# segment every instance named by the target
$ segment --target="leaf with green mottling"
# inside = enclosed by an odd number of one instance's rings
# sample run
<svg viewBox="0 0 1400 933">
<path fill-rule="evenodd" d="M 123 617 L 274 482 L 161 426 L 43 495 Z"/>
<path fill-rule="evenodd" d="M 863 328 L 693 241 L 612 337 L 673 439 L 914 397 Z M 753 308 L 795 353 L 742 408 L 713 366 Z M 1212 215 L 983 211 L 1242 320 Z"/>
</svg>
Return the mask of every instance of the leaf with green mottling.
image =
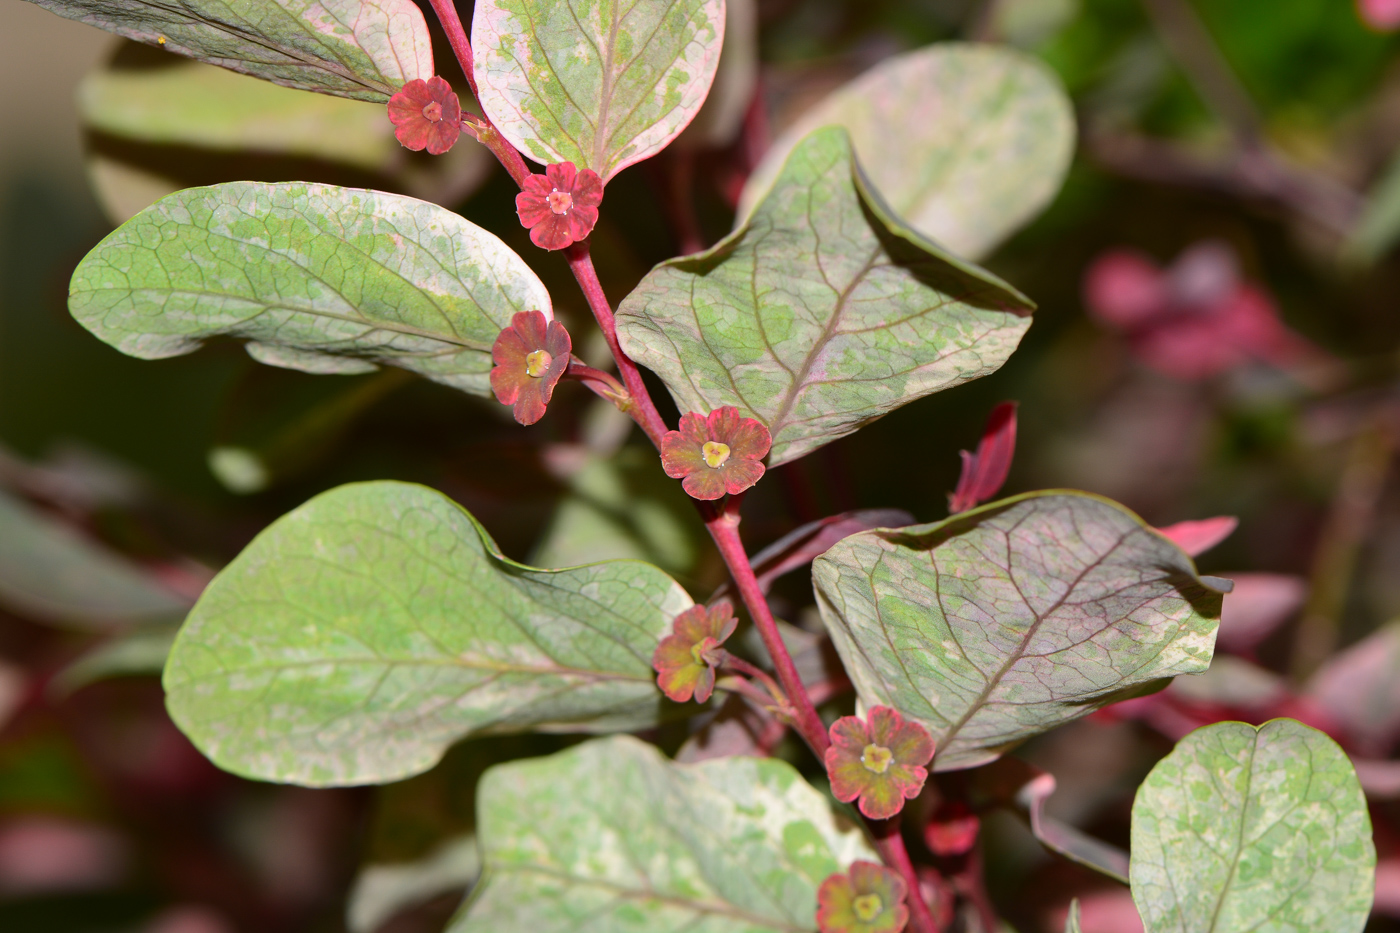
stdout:
<svg viewBox="0 0 1400 933">
<path fill-rule="evenodd" d="M 718 66 L 724 30 L 725 0 L 654 0 L 626 3 L 621 0 L 477 0 L 472 25 L 474 68 L 482 108 L 502 134 L 528 157 L 545 164 L 567 161 L 597 172 L 605 182 L 623 168 L 656 154 L 681 132 L 702 107 Z"/>
<path fill-rule="evenodd" d="M 993 275 L 949 255 L 901 223 L 868 187 L 854 160 L 848 135 L 837 127 L 815 132 L 794 149 L 775 185 L 746 225 L 706 252 L 660 263 L 623 302 L 616 318 L 623 351 L 661 377 L 682 412 L 734 406 L 765 424 L 773 438 L 770 466 L 788 462 L 918 398 L 993 372 L 1005 362 L 1030 324 L 1031 301 Z"/>
<path fill-rule="evenodd" d="M 473 394 L 490 396 L 491 345 L 515 312 L 537 308 L 552 318 L 548 292 L 524 261 L 495 236 L 438 205 L 381 192 L 307 184 L 233 183 L 183 191 L 165 198 L 110 234 L 78 265 L 71 282 L 69 307 L 74 317 L 99 338 L 129 355 L 150 359 L 186 354 L 213 336 L 247 339 L 249 354 L 265 363 L 315 373 L 371 371 L 380 363 L 397 366 Z"/>
<path fill-rule="evenodd" d="M 1013 497 L 932 524 L 896 530 L 872 530 L 847 537 L 814 562 L 813 575 L 821 614 L 864 706 L 889 705 L 928 728 L 937 743 L 934 770 L 968 768 L 991 761 L 1021 741 L 1114 702 L 1160 688 L 1170 676 L 1205 670 L 1212 655 L 1223 596 L 1202 581 L 1187 554 L 1121 506 L 1086 493 L 1051 491 Z"/>
<path fill-rule="evenodd" d="M 674 616 L 692 604 L 685 592 L 661 570 L 637 561 L 612 561 L 552 572 L 508 561 L 472 517 L 440 493 L 407 483 L 381 482 L 339 486 L 284 516 L 257 537 L 208 587 L 177 638 L 164 678 L 171 718 L 215 764 L 244 776 L 316 786 L 388 782 L 431 768 L 451 743 L 470 734 L 545 729 L 556 731 L 623 731 L 655 724 L 664 710 L 649 659 Z"/>
<path fill-rule="evenodd" d="M 825 878 L 859 859 L 879 861 L 855 822 L 833 811 L 830 800 L 806 783 L 789 764 L 775 759 L 732 757 L 685 765 L 668 762 L 656 749 L 628 736 L 592 741 L 549 757 L 500 765 L 486 772 L 478 793 L 479 834 L 486 871 L 471 900 L 449 928 L 449 933 L 516 931 L 560 933 L 594 930 L 616 933 L 773 933 L 816 930 L 816 889 Z"/>
<path fill-rule="evenodd" d="M 1132 811 L 1130 884 L 1147 933 L 1230 933 L 1252 930 L 1274 933 L 1361 933 L 1371 908 L 1376 857 L 1364 795 L 1347 756 L 1327 735 L 1293 720 L 1276 719 L 1258 727 L 1238 722 L 1217 723 L 1194 731 L 1154 768 L 1137 792 Z"/>
<path fill-rule="evenodd" d="M 806 113 L 775 142 L 745 186 L 738 215 L 742 220 L 771 186 L 789 152 L 812 130 L 832 123 L 850 131 L 858 156 L 874 187 L 910 226 L 962 256 L 978 259 L 1039 213 L 1061 187 L 1075 148 L 1075 124 L 1072 105 L 1056 77 L 1039 61 L 1001 46 L 947 43 L 892 57 L 830 95 Z"/>
<path fill-rule="evenodd" d="M 411 79 L 426 79 L 434 74 L 431 41 L 423 14 L 410 0 L 97 0 L 31 0 L 51 12 L 150 45 L 286 86 L 361 100 L 383 102 Z"/>
</svg>

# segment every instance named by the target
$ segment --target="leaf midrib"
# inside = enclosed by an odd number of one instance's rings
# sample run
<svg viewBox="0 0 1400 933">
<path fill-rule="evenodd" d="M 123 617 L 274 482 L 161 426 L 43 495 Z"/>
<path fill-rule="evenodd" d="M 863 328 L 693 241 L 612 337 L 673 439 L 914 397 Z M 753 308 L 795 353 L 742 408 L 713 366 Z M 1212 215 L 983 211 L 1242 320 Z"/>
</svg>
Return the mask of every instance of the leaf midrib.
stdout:
<svg viewBox="0 0 1400 933">
<path fill-rule="evenodd" d="M 1240 859 L 1244 848 L 1247 819 L 1252 787 L 1254 763 L 1259 743 L 1259 734 L 1256 730 L 1251 742 L 1249 757 L 1245 773 L 1245 784 L 1239 822 L 1239 827 L 1227 877 L 1219 892 L 1212 914 L 1208 933 L 1215 933 L 1221 912 L 1236 875 Z"/>
</svg>

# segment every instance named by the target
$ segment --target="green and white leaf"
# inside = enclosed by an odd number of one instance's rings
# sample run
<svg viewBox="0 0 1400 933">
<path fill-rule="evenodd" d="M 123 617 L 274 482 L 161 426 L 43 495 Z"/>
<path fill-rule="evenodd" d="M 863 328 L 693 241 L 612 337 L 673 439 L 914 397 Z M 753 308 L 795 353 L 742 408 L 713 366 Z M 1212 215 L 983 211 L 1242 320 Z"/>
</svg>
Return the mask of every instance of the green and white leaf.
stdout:
<svg viewBox="0 0 1400 933">
<path fill-rule="evenodd" d="M 1005 362 L 1029 326 L 1032 302 L 1000 279 L 943 251 L 900 222 L 869 188 L 853 158 L 849 135 L 835 127 L 816 131 L 793 150 L 776 183 L 746 225 L 706 252 L 658 264 L 622 303 L 616 319 L 623 351 L 659 375 L 682 411 L 706 412 L 729 404 L 765 424 L 773 436 L 772 466 L 793 460 L 913 400 L 993 372 Z"/>
<path fill-rule="evenodd" d="M 286 86 L 367 101 L 382 102 L 409 81 L 434 75 L 431 41 L 423 14 L 412 0 L 107 0 L 31 0 L 51 12 L 150 45 Z"/>
<path fill-rule="evenodd" d="M 471 516 L 439 492 L 404 483 L 382 482 L 339 486 L 284 516 L 257 537 L 208 587 L 176 641 L 165 675 L 168 709 L 178 725 L 208 757 L 225 769 L 248 777 L 317 786 L 389 782 L 430 768 L 452 742 L 482 732 L 632 730 L 657 723 L 664 709 L 649 659 L 674 616 L 692 604 L 683 589 L 660 570 L 638 561 L 612 561 L 558 571 L 537 570 L 508 560 Z"/>
<path fill-rule="evenodd" d="M 872 530 L 847 537 L 814 562 L 813 575 L 820 611 L 864 707 L 889 705 L 928 728 L 937 743 L 934 770 L 969 768 L 994 760 L 1019 742 L 1119 700 L 1157 690 L 1173 675 L 1203 671 L 1211 661 L 1223 595 L 1202 581 L 1188 555 L 1120 505 L 1086 493 L 1051 491 L 1012 497 L 936 523 L 897 530 Z"/>
<path fill-rule="evenodd" d="M 1251 929 L 1276 933 L 1361 933 L 1372 905 L 1376 857 L 1365 799 L 1349 759 L 1327 735 L 1293 720 L 1277 719 L 1258 727 L 1236 722 L 1217 723 L 1194 731 L 1155 767 L 1138 790 L 1131 815 L 1131 887 L 1147 933 L 1230 933 Z"/>
<path fill-rule="evenodd" d="M 591 741 L 553 756 L 496 766 L 485 775 L 478 793 L 479 834 L 486 871 L 464 912 L 449 926 L 449 933 L 496 933 L 507 930 L 558 933 L 592 930 L 622 933 L 790 933 L 816 930 L 816 889 L 824 879 L 858 859 L 879 861 L 860 829 L 786 763 L 775 759 L 729 757 L 688 765 L 671 763 L 652 747 L 628 736 Z"/>
<path fill-rule="evenodd" d="M 317 373 L 370 371 L 380 364 L 394 365 L 473 394 L 489 396 L 490 347 L 515 312 L 537 308 L 552 318 L 548 292 L 524 261 L 495 236 L 440 206 L 398 195 L 323 185 L 238 182 L 183 191 L 165 198 L 110 234 L 78 265 L 71 282 L 69 307 L 74 317 L 97 336 L 128 355 L 151 359 L 186 354 L 214 336 L 246 339 L 249 354 L 268 364 Z"/>
<path fill-rule="evenodd" d="M 771 187 L 790 151 L 814 129 L 834 123 L 850 131 L 859 160 L 874 187 L 910 226 L 961 256 L 977 260 L 1038 214 L 1060 190 L 1074 151 L 1076 133 L 1073 107 L 1057 77 L 1036 59 L 999 45 L 944 43 L 890 58 L 833 93 L 800 117 L 773 145 L 746 184 L 737 217 L 746 218 Z"/>
<path fill-rule="evenodd" d="M 477 0 L 472 25 L 474 68 L 482 108 L 502 134 L 528 157 L 545 164 L 567 161 L 596 171 L 605 182 L 622 169 L 659 152 L 686 127 L 702 107 L 718 66 L 725 27 L 725 0 L 653 0 L 631 3 L 613 0 Z"/>
</svg>

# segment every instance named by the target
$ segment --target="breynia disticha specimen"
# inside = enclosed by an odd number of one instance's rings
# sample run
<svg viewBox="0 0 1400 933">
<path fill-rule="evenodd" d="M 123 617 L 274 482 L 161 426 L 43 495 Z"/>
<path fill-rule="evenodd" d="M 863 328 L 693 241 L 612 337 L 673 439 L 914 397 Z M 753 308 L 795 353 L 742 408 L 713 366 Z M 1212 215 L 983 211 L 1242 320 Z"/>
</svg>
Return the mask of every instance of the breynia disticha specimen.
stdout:
<svg viewBox="0 0 1400 933">
<path fill-rule="evenodd" d="M 572 161 L 548 165 L 545 174 L 532 174 L 526 180 L 516 198 L 517 213 L 523 225 L 529 229 L 532 242 L 545 250 L 560 250 L 586 238 L 597 222 L 599 206 L 603 196 L 603 186 L 599 174 L 589 169 L 577 170 Z"/>
<path fill-rule="evenodd" d="M 847 874 L 834 874 L 826 878 L 819 887 L 817 921 L 820 933 L 900 933 L 909 920 L 909 912 L 905 902 L 907 887 L 899 875 L 884 866 L 866 861 L 855 861 Z"/>
<path fill-rule="evenodd" d="M 949 497 L 950 512 L 956 514 L 970 509 L 994 496 L 1006 481 L 1014 454 L 1016 439 L 1016 402 L 1003 402 L 993 409 L 975 454 L 965 450 L 961 451 L 962 469 L 956 489 Z"/>
<path fill-rule="evenodd" d="M 658 675 L 658 685 L 668 698 L 677 702 L 686 702 L 693 698 L 700 703 L 706 702 L 712 694 L 715 682 L 715 669 L 719 666 L 722 656 L 718 649 L 734 633 L 737 623 L 729 602 L 721 602 L 712 607 L 697 605 L 681 613 L 675 618 L 671 634 L 662 639 L 653 655 L 652 664 Z"/>
<path fill-rule="evenodd" d="M 664 471 L 670 477 L 683 480 L 684 491 L 695 499 L 714 500 L 727 494 L 736 494 L 753 486 L 764 474 L 765 468 L 761 461 L 771 447 L 771 437 L 767 429 L 755 419 L 742 418 L 734 406 L 725 406 L 710 412 L 708 416 L 693 412 L 681 416 L 678 430 L 669 431 L 663 436 L 661 450 Z"/>
<path fill-rule="evenodd" d="M 495 365 L 489 376 L 494 394 L 501 403 L 514 406 L 514 418 L 522 425 L 532 424 L 542 419 L 555 387 L 567 368 L 571 358 L 571 339 L 565 328 L 557 320 L 547 321 L 539 310 L 515 313 L 510 326 L 501 331 L 492 348 L 492 355 Z"/>
<path fill-rule="evenodd" d="M 843 803 L 858 800 L 859 811 L 870 819 L 887 819 L 900 812 L 906 799 L 913 799 L 922 789 L 928 774 L 926 766 L 934 756 L 935 744 L 928 731 L 916 722 L 907 722 L 898 711 L 890 707 L 876 706 L 870 710 L 868 722 L 854 716 L 840 717 L 830 728 L 831 744 L 824 757 L 833 795 Z"/>
<path fill-rule="evenodd" d="M 410 81 L 391 97 L 387 105 L 390 119 L 396 128 L 395 136 L 403 146 L 415 151 L 427 150 L 431 155 L 445 154 L 457 142 L 461 129 L 461 108 L 459 99 L 445 80 L 437 75 L 426 80 L 418 79 Z"/>
</svg>

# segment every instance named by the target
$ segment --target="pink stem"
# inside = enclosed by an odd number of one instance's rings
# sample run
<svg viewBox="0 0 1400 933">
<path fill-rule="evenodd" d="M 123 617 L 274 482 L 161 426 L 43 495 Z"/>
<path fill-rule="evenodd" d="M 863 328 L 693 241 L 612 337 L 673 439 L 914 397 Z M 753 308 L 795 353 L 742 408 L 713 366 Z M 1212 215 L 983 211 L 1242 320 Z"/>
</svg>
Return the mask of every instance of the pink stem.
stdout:
<svg viewBox="0 0 1400 933">
<path fill-rule="evenodd" d="M 907 901 L 910 907 L 911 930 L 915 933 L 940 933 L 936 925 L 921 892 L 918 879 L 900 832 L 901 814 L 886 820 L 864 820 L 875 838 L 876 846 L 885 864 L 899 873 L 903 879 L 908 890 Z"/>
<path fill-rule="evenodd" d="M 479 99 L 474 71 L 474 58 L 469 39 L 455 7 L 454 0 L 431 0 L 432 6 L 444 30 L 471 89 L 474 98 Z"/>
</svg>

